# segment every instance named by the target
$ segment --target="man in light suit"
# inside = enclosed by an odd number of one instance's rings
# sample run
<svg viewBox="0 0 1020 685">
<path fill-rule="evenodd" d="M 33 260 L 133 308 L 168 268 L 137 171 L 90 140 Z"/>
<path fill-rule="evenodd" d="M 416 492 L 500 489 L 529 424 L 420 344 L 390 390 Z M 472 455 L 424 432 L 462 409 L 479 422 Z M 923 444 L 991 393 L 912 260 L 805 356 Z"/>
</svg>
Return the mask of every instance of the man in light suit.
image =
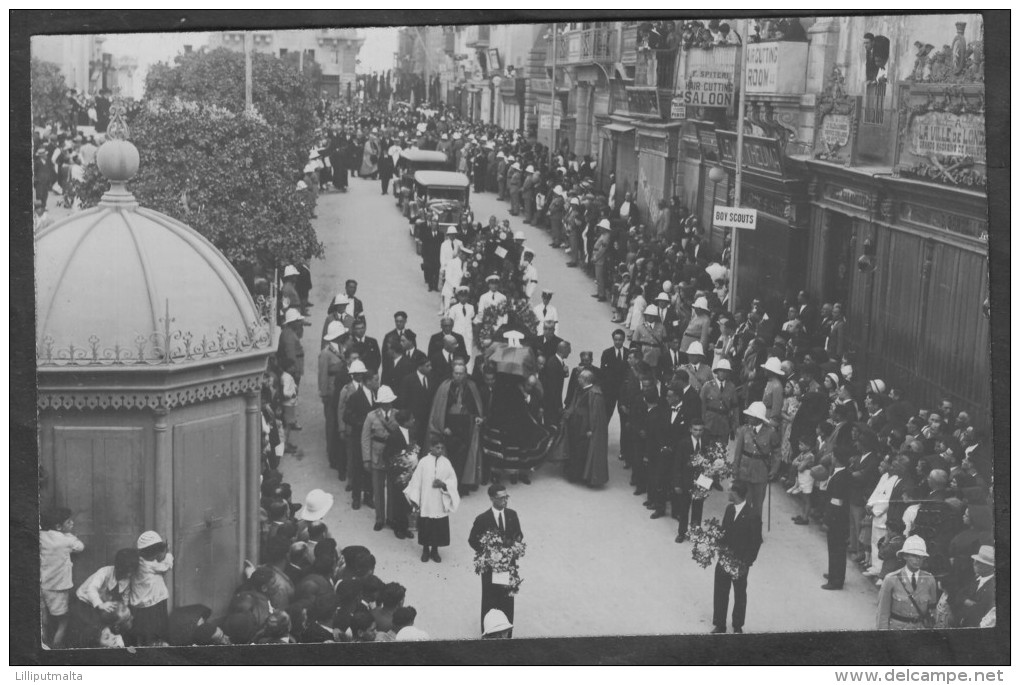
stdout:
<svg viewBox="0 0 1020 685">
<path fill-rule="evenodd" d="M 725 633 L 730 590 L 732 584 L 734 595 L 734 604 L 732 616 L 733 629 L 735 633 L 742 633 L 746 614 L 747 592 L 747 580 L 750 568 L 756 560 L 762 541 L 761 529 L 762 523 L 760 515 L 747 501 L 748 487 L 746 483 L 734 481 L 730 491 L 730 502 L 725 511 L 722 524 L 723 533 L 720 544 L 730 550 L 737 559 L 746 565 L 746 571 L 738 578 L 734 578 L 719 564 L 715 565 L 714 594 L 713 633 Z"/>
<path fill-rule="evenodd" d="M 488 494 L 492 504 L 491 508 L 477 516 L 473 523 L 468 541 L 471 548 L 477 552 L 482 549 L 481 540 L 485 533 L 497 530 L 507 541 L 523 541 L 523 534 L 517 513 L 507 507 L 509 496 L 504 485 L 494 484 L 488 487 Z M 487 571 L 482 574 L 482 597 L 480 618 L 483 623 L 487 612 L 494 608 L 503 612 L 512 624 L 514 620 L 514 597 L 510 595 L 505 586 L 493 584 L 491 571 Z"/>
</svg>

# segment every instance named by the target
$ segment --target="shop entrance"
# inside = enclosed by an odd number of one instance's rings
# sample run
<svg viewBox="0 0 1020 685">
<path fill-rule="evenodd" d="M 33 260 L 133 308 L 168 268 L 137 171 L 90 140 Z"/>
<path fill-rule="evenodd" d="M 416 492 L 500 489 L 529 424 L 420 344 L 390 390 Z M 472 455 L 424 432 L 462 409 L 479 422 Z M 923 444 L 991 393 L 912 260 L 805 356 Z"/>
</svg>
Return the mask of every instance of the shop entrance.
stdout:
<svg viewBox="0 0 1020 685">
<path fill-rule="evenodd" d="M 853 231 L 853 218 L 829 210 L 826 217 L 827 225 L 824 264 L 823 301 L 831 303 L 839 302 L 850 308 L 851 280 L 854 264 Z"/>
</svg>

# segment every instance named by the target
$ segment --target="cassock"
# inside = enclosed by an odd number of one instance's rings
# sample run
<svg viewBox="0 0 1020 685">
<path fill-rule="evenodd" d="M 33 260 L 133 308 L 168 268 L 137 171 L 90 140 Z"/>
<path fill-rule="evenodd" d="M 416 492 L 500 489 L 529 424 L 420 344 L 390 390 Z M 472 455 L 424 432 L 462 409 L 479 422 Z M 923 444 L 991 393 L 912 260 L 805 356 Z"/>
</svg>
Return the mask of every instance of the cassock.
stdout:
<svg viewBox="0 0 1020 685">
<path fill-rule="evenodd" d="M 461 484 L 469 486 L 479 484 L 481 477 L 481 427 L 475 423 L 475 418 L 484 418 L 484 406 L 476 384 L 467 378 L 459 386 L 454 384 L 452 379 L 447 379 L 438 386 L 433 401 L 426 441 L 426 450 L 431 444 L 441 443 L 446 446 L 447 453 Z M 452 432 L 448 435 L 444 432 L 448 429 Z"/>
<path fill-rule="evenodd" d="M 601 486 L 608 481 L 608 423 L 605 410 L 605 401 L 601 391 L 597 386 L 592 385 L 578 392 L 573 403 L 565 412 L 566 432 L 568 461 L 567 468 L 568 478 L 574 482 L 581 481 L 591 487 Z"/>
<path fill-rule="evenodd" d="M 454 468 L 447 457 L 427 453 L 420 458 L 410 481 L 404 492 L 407 500 L 419 507 L 418 533 L 418 543 L 423 546 L 448 546 L 450 541 L 449 515 L 455 512 L 459 504 L 458 483 Z M 434 479 L 442 480 L 447 486 L 445 490 L 433 487 Z"/>
</svg>

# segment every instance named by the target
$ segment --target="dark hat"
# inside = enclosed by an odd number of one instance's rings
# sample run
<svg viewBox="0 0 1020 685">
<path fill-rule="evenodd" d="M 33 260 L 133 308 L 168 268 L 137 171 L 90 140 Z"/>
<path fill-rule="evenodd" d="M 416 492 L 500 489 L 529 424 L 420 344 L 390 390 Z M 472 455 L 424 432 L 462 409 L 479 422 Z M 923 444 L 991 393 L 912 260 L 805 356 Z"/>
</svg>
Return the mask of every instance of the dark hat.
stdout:
<svg viewBox="0 0 1020 685">
<path fill-rule="evenodd" d="M 249 612 L 236 612 L 226 617 L 222 622 L 221 627 L 223 631 L 230 639 L 233 644 L 247 644 L 251 642 L 258 628 L 257 621 L 255 617 Z"/>
</svg>

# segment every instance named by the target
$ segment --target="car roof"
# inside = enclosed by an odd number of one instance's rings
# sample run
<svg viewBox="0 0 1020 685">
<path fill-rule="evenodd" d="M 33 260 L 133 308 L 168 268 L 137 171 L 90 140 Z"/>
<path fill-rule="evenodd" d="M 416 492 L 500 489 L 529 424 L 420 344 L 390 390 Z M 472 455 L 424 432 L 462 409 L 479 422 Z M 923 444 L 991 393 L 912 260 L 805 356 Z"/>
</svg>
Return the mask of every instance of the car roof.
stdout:
<svg viewBox="0 0 1020 685">
<path fill-rule="evenodd" d="M 401 158 L 406 159 L 412 162 L 437 162 L 444 163 L 448 160 L 445 153 L 439 151 L 435 151 L 416 149 L 409 149 L 401 152 Z"/>
<path fill-rule="evenodd" d="M 414 178 L 415 182 L 429 186 L 467 187 L 470 183 L 468 177 L 464 174 L 457 172 L 426 170 L 416 171 Z"/>
</svg>

